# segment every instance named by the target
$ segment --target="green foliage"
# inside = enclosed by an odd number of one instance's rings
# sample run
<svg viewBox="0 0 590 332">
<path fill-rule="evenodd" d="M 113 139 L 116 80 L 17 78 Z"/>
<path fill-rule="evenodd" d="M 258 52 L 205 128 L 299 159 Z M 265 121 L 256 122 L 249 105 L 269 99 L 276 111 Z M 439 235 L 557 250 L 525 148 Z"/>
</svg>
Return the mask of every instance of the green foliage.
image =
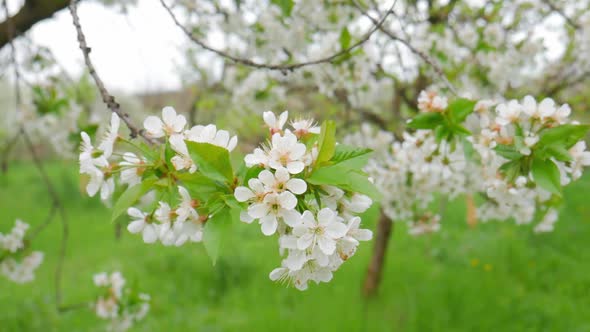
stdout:
<svg viewBox="0 0 590 332">
<path fill-rule="evenodd" d="M 497 144 L 494 150 L 497 154 L 509 160 L 514 160 L 519 159 L 524 156 L 513 146 L 511 145 Z"/>
<path fill-rule="evenodd" d="M 439 126 L 443 124 L 445 119 L 441 113 L 428 112 L 426 113 L 420 113 L 413 118 L 408 124 L 408 127 L 414 129 L 434 129 Z"/>
<path fill-rule="evenodd" d="M 560 173 L 558 168 L 552 160 L 546 159 L 534 158 L 532 163 L 532 167 L 531 169 L 534 181 L 538 185 L 552 193 L 561 196 L 561 192 Z"/>
<path fill-rule="evenodd" d="M 463 122 L 467 117 L 467 116 L 473 112 L 476 101 L 463 98 L 458 98 L 450 103 L 448 107 L 449 113 L 451 118 L 455 124 L 459 124 Z"/>
<path fill-rule="evenodd" d="M 559 145 L 566 149 L 570 148 L 585 137 L 590 127 L 589 125 L 585 125 L 565 124 L 542 131 L 538 144 L 541 146 L 554 146 Z"/>
<path fill-rule="evenodd" d="M 350 47 L 351 41 L 351 37 L 350 33 L 347 28 L 348 27 L 343 27 L 340 34 L 339 39 L 341 50 L 344 50 Z"/>
<path fill-rule="evenodd" d="M 335 133 L 336 128 L 335 122 L 331 121 L 326 121 L 322 124 L 320 136 L 318 142 L 318 156 L 316 162 L 316 167 L 320 165 L 324 162 L 329 161 L 335 153 L 335 148 L 336 144 Z"/>
<path fill-rule="evenodd" d="M 469 114 L 473 112 L 475 101 L 463 98 L 459 98 L 452 101 L 444 112 L 424 112 L 417 114 L 414 118 L 409 121 L 407 126 L 412 129 L 419 129 L 434 130 L 435 138 L 438 142 L 445 140 L 453 141 L 454 137 L 459 137 L 471 135 L 470 131 L 463 126 L 463 123 Z"/>
<path fill-rule="evenodd" d="M 294 4 L 294 0 L 271 0 L 271 3 L 278 6 L 281 10 L 284 17 L 290 17 Z"/>
<path fill-rule="evenodd" d="M 111 221 L 114 221 L 130 207 L 136 203 L 142 196 L 152 189 L 157 180 L 156 177 L 152 179 L 146 179 L 142 181 L 142 183 L 129 187 L 123 192 L 115 204 L 112 212 Z"/>
<path fill-rule="evenodd" d="M 186 143 L 190 156 L 197 165 L 200 173 L 212 179 L 223 182 L 233 182 L 233 172 L 229 154 L 229 152 L 224 148 L 207 143 L 199 143 L 187 141 Z"/>
<path fill-rule="evenodd" d="M 217 213 L 213 214 L 210 219 L 206 223 L 203 232 L 203 243 L 207 253 L 212 262 L 213 265 L 215 265 L 219 256 L 224 241 L 224 237 L 227 237 L 230 231 L 232 220 L 239 220 L 239 209 L 234 207 L 224 206 L 226 207 L 220 209 Z"/>
<path fill-rule="evenodd" d="M 37 85 L 32 87 L 32 91 L 33 103 L 36 108 L 38 113 L 43 115 L 48 114 L 60 114 L 62 110 L 68 107 L 68 102 L 67 98 L 60 96 L 55 86 L 47 87 L 42 87 Z"/>
</svg>

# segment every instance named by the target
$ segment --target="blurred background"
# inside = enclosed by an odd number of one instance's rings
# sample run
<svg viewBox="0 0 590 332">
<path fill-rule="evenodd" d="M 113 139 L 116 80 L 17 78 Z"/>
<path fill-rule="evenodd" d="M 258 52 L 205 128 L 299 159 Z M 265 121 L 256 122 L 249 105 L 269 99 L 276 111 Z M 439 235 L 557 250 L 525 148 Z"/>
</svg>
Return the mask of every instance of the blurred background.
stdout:
<svg viewBox="0 0 590 332">
<path fill-rule="evenodd" d="M 151 312 L 133 331 L 325 330 L 340 331 L 590 331 L 590 255 L 586 249 L 590 232 L 590 209 L 585 195 L 590 189 L 590 175 L 568 186 L 555 232 L 535 235 L 529 226 L 507 222 L 483 223 L 468 228 L 464 196 L 447 203 L 442 212 L 442 231 L 419 237 L 408 235 L 405 223 L 395 223 L 379 293 L 368 300 L 361 293 L 373 243 L 363 243 L 356 255 L 335 274 L 334 280 L 302 292 L 270 281 L 267 273 L 280 263 L 275 239 L 261 236 L 257 227 L 237 224 L 224 254 L 213 267 L 201 244 L 173 248 L 146 244 L 116 223 L 110 223 L 111 209 L 98 199 L 85 196 L 76 163 L 80 132 L 101 133 L 110 115 L 84 63 L 66 0 L 3 0 L 0 15 L 0 232 L 8 232 L 18 217 L 34 226 L 43 223 L 52 204 L 24 141 L 14 140 L 22 124 L 28 129 L 35 150 L 64 203 L 70 227 L 63 269 L 63 303 L 82 303 L 96 296 L 91 276 L 96 272 L 118 270 L 153 298 Z M 363 124 L 402 136 L 407 119 L 417 112 L 417 96 L 425 89 L 480 99 L 506 100 L 531 95 L 570 104 L 575 118 L 588 121 L 590 55 L 590 5 L 588 0 L 475 0 L 319 1 L 213 0 L 163 1 L 170 11 L 158 0 L 81 0 L 77 8 L 94 64 L 107 89 L 136 124 L 170 104 L 192 124 L 214 124 L 239 136 L 242 153 L 264 140 L 267 130 L 260 122 L 262 112 L 289 110 L 291 118 L 335 119 L 341 137 L 356 132 Z M 45 251 L 45 259 L 32 283 L 19 285 L 0 278 L 0 331 L 102 331 L 104 326 L 91 310 L 55 311 L 55 276 L 62 243 L 62 229 L 55 220 L 35 238 L 34 249 Z M 265 64 L 294 64 L 337 55 L 332 61 L 293 70 L 268 70 L 244 66 L 227 59 L 223 53 Z M 363 217 L 365 227 L 375 229 L 380 209 L 377 203 Z M 219 51 L 220 55 L 203 48 L 203 44 Z"/>
</svg>

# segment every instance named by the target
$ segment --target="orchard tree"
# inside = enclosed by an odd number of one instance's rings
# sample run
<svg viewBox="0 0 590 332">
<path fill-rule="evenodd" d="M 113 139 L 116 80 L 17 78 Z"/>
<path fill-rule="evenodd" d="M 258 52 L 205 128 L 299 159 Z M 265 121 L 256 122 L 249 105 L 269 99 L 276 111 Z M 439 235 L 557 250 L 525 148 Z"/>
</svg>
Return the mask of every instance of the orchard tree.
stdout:
<svg viewBox="0 0 590 332">
<path fill-rule="evenodd" d="M 145 116 L 140 126 L 110 93 L 94 67 L 75 0 L 68 6 L 88 73 L 79 80 L 67 80 L 47 50 L 36 48 L 25 38 L 15 39 L 36 22 L 69 4 L 58 1 L 27 1 L 17 14 L 11 16 L 4 1 L 6 34 L 0 46 L 7 45 L 15 83 L 16 111 L 1 138 L 7 152 L 22 138 L 31 152 L 54 204 L 48 219 L 59 213 L 66 241 L 67 221 L 63 205 L 32 146 L 46 137 L 58 137 L 50 143 L 67 158 L 80 146 L 78 160 L 86 194 L 97 195 L 112 207 L 112 220 L 128 220 L 126 229 L 146 242 L 178 247 L 201 241 L 213 263 L 223 251 L 224 239 L 238 221 L 259 225 L 262 235 L 276 237 L 283 258 L 279 267 L 269 272 L 269 278 L 306 290 L 310 282 L 329 282 L 338 268 L 355 254 L 360 242 L 370 240 L 374 233 L 361 227 L 361 214 L 377 201 L 382 209 L 375 234 L 375 245 L 364 288 L 366 296 L 377 292 L 393 222 L 406 222 L 411 235 L 437 232 L 444 223 L 443 216 L 431 208 L 436 199 L 466 198 L 469 225 L 482 221 L 514 219 L 517 224 L 534 224 L 534 232 L 553 231 L 562 198 L 562 187 L 579 178 L 590 161 L 584 140 L 589 127 L 571 119 L 571 107 L 553 100 L 570 100 L 575 109 L 583 110 L 586 102 L 580 98 L 590 65 L 585 55 L 590 47 L 588 1 L 401 1 L 180 1 L 160 0 L 163 9 L 188 39 L 186 79 L 222 96 L 224 116 L 258 114 L 268 131 L 259 147 L 241 157 L 237 166 L 229 154 L 239 153 L 238 137 L 214 124 L 195 124 L 171 107 L 165 107 L 160 116 Z M 117 272 L 96 274 L 94 282 L 102 291 L 89 305 L 115 329 L 125 329 L 146 315 L 150 297 L 124 287 L 124 278 Z M 16 254 L 29 248 L 23 223 L 18 223 L 12 231 L 0 237 L 3 253 L 0 262 L 11 280 L 30 280 L 42 257 L 34 252 L 19 263 Z M 289 99 L 319 96 L 339 107 L 338 117 L 316 111 L 323 121 L 297 116 L 269 111 L 287 107 Z M 92 85 L 112 115 L 96 119 L 92 105 L 95 96 Z M 44 73 L 21 95 L 23 72 Z M 58 308 L 62 305 L 59 288 L 56 292 Z M 212 37 L 221 35 L 223 40 L 212 43 Z"/>
</svg>

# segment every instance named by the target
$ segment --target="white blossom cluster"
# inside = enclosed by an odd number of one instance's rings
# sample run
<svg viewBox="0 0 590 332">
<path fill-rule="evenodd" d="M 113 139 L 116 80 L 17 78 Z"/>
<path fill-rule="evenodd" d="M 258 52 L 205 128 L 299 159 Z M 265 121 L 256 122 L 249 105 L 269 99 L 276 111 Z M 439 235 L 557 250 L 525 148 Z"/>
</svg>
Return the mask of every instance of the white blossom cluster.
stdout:
<svg viewBox="0 0 590 332">
<path fill-rule="evenodd" d="M 447 142 L 437 143 L 432 132 L 425 130 L 420 130 L 412 134 L 405 132 L 403 136 L 403 141 L 396 141 L 391 133 L 380 131 L 374 132 L 366 123 L 360 131 L 346 137 L 345 142 L 368 147 L 374 150 L 374 155 L 365 168 L 366 172 L 375 180 L 375 184 L 383 196 L 381 203 L 382 210 L 392 221 L 408 221 L 410 234 L 415 235 L 439 231 L 440 215 L 430 213 L 430 206 L 438 195 L 444 195 L 452 198 L 464 193 L 470 182 L 474 180 L 469 176 L 472 166 L 466 161 L 463 149 L 458 145 L 454 151 Z"/>
<path fill-rule="evenodd" d="M 552 99 L 544 99 L 538 104 L 533 97 L 527 96 L 521 102 L 514 100 L 499 104 L 486 100 L 479 101 L 474 107 L 474 111 L 466 120 L 466 126 L 473 134 L 467 138 L 475 152 L 475 156 L 468 156 L 463 144 L 444 141 L 436 142 L 433 130 L 419 130 L 412 134 L 405 132 L 402 141 L 396 141 L 392 135 L 382 131 L 375 132 L 366 124 L 360 131 L 347 137 L 346 142 L 372 148 L 376 152 L 365 169 L 376 181 L 376 185 L 383 194 L 382 210 L 393 221 L 410 221 L 410 233 L 415 235 L 440 230 L 440 216 L 433 214 L 431 204 L 436 197 L 453 198 L 460 194 L 477 195 L 484 197 L 484 202 L 477 206 L 477 218 L 483 221 L 514 219 L 517 224 L 529 224 L 539 217 L 540 221 L 534 228 L 535 233 L 552 231 L 558 216 L 557 209 L 545 205 L 552 197 L 551 193 L 535 183 L 532 174 L 521 175 L 512 180 L 502 174 L 501 166 L 508 161 L 494 149 L 500 144 L 514 144 L 518 130 L 523 138 L 518 151 L 523 156 L 530 155 L 539 141 L 541 130 L 575 122 L 569 120 L 570 110 L 568 105 L 557 106 Z M 590 165 L 590 152 L 586 151 L 585 141 L 579 141 L 567 152 L 573 160 L 565 162 L 553 159 L 561 174 L 561 185 L 566 185 L 582 176 L 583 168 Z M 448 106 L 447 99 L 432 92 L 422 92 L 417 105 L 422 112 L 443 112 Z"/>
<path fill-rule="evenodd" d="M 135 294 L 131 289 L 125 287 L 126 281 L 120 272 L 116 271 L 110 274 L 103 272 L 93 275 L 93 283 L 100 289 L 100 294 L 93 306 L 96 314 L 99 318 L 109 321 L 108 330 L 113 331 L 125 331 L 132 327 L 135 323 L 145 318 L 150 309 L 150 295 L 142 293 Z"/>
<path fill-rule="evenodd" d="M 540 204 L 544 203 L 551 198 L 551 193 L 538 186 L 531 186 L 534 181 L 532 175 L 517 177 L 512 183 L 504 177 L 498 176 L 500 166 L 508 161 L 493 150 L 499 144 L 515 144 L 515 130 L 521 131 L 524 138 L 519 148 L 519 152 L 526 156 L 530 155 L 535 146 L 539 142 L 541 130 L 565 124 L 576 123 L 568 118 L 571 112 L 570 107 L 566 104 L 559 106 L 551 99 L 547 98 L 538 103 L 532 96 L 526 96 L 521 102 L 514 100 L 498 104 L 493 108 L 494 103 L 489 101 L 481 101 L 475 107 L 475 111 L 467 120 L 468 127 L 472 130 L 473 135 L 472 139 L 473 145 L 481 158 L 481 173 L 483 181 L 480 191 L 484 193 L 488 199 L 484 204 L 479 207 L 479 218 L 483 220 L 497 219 L 504 220 L 513 217 L 518 224 L 526 224 L 533 221 Z M 573 161 L 565 162 L 553 159 L 561 174 L 560 179 L 561 185 L 566 185 L 580 177 L 584 167 L 590 166 L 590 152 L 586 151 L 586 145 L 585 141 L 579 141 L 567 152 Z M 542 222 L 543 226 L 535 228 L 536 232 L 550 231 L 557 218 L 549 217 L 556 214 L 555 210 L 550 210 Z"/>
<path fill-rule="evenodd" d="M 92 197 L 100 191 L 101 199 L 107 201 L 115 192 L 115 176 L 118 172 L 120 184 L 131 186 L 140 185 L 144 172 L 159 166 L 148 163 L 141 148 L 138 154 L 128 151 L 123 153 L 115 152 L 115 143 L 123 141 L 118 133 L 121 119 L 114 113 L 111 119 L 111 125 L 97 147 L 93 146 L 88 135 L 83 132 L 80 159 L 80 173 L 87 175 L 90 179 L 86 187 L 87 193 Z M 187 189 L 181 185 L 176 185 L 174 191 L 178 192 L 179 202 L 173 206 L 167 201 L 158 201 L 156 208 L 149 212 L 142 211 L 139 207 L 129 207 L 127 213 L 132 219 L 127 228 L 132 233 L 141 233 L 145 243 L 152 243 L 159 241 L 165 245 L 180 246 L 187 242 L 201 242 L 203 223 L 208 219 L 209 215 L 200 215 L 197 211 L 198 201 L 192 197 Z M 197 166 L 190 156 L 185 142 L 209 143 L 231 151 L 236 147 L 237 136 L 231 137 L 227 131 L 217 129 L 215 125 L 196 125 L 189 129 L 186 128 L 186 118 L 178 113 L 171 107 L 165 107 L 162 111 L 162 117 L 148 116 L 144 122 L 145 133 L 152 139 L 159 140 L 157 144 L 168 144 L 173 152 L 173 156 L 168 160 L 176 171 L 185 171 L 191 174 L 197 171 Z M 153 196 L 148 193 L 144 197 L 148 199 Z"/>
<path fill-rule="evenodd" d="M 372 231 L 359 228 L 361 220 L 357 215 L 367 210 L 373 202 L 365 195 L 345 191 L 333 186 L 320 186 L 315 197 L 311 192 L 311 188 L 304 178 L 312 171 L 317 159 L 317 144 L 309 147 L 304 143 L 310 136 L 320 134 L 320 128 L 315 126 L 312 120 L 300 120 L 291 122 L 291 129 L 284 129 L 289 114 L 285 111 L 278 118 L 272 112 L 265 112 L 262 117 L 269 128 L 271 136 L 270 142 L 245 157 L 247 167 L 258 167 L 262 168 L 257 177 L 249 179 L 246 186 L 236 187 L 234 194 L 238 202 L 246 202 L 249 208 L 241 214 L 241 220 L 248 223 L 258 220 L 263 234 L 268 236 L 278 233 L 280 253 L 287 256 L 283 260 L 281 266 L 270 273 L 270 280 L 279 280 L 293 285 L 300 290 L 307 289 L 309 280 L 317 283 L 330 281 L 335 270 L 350 257 L 354 254 L 360 241 L 369 241 L 372 237 Z"/>
<path fill-rule="evenodd" d="M 25 248 L 24 238 L 25 234 L 29 227 L 27 223 L 17 219 L 15 225 L 9 233 L 5 234 L 0 233 L 0 272 L 11 281 L 18 283 L 25 283 L 34 280 L 34 272 L 39 267 L 43 260 L 44 256 L 43 252 L 35 251 L 23 257 L 19 256 L 20 251 Z"/>
</svg>

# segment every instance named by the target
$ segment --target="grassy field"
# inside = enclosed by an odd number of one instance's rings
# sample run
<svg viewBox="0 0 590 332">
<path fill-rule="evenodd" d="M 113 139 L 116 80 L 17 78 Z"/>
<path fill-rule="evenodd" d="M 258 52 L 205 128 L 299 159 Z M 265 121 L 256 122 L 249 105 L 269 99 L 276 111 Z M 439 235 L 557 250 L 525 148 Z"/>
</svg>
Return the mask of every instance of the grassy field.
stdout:
<svg viewBox="0 0 590 332">
<path fill-rule="evenodd" d="M 143 244 L 139 236 L 132 236 L 125 231 L 120 241 L 115 239 L 113 226 L 109 221 L 110 212 L 97 200 L 80 196 L 75 165 L 54 163 L 49 170 L 67 204 L 71 235 L 65 264 L 64 295 L 66 304 L 91 300 L 95 291 L 91 279 L 94 272 L 120 270 L 130 282 L 137 281 L 140 290 L 152 295 L 153 305 L 149 316 L 133 331 L 481 331 L 590 331 L 590 206 L 586 195 L 590 190 L 590 176 L 567 188 L 567 200 L 555 233 L 534 236 L 529 226 L 517 226 L 510 222 L 482 224 L 475 230 L 466 229 L 463 209 L 459 201 L 448 205 L 443 231 L 431 236 L 416 238 L 408 236 L 404 225 L 397 225 L 388 254 L 386 268 L 380 295 L 367 303 L 359 294 L 370 255 L 372 243 L 361 245 L 358 253 L 337 272 L 332 282 L 301 292 L 270 281 L 267 274 L 280 263 L 275 239 L 263 237 L 257 226 L 243 224 L 235 225 L 230 245 L 216 266 L 212 267 L 201 245 L 195 244 L 174 248 Z M 0 331 L 103 331 L 105 325 L 88 310 L 80 310 L 59 314 L 55 312 L 53 278 L 61 236 L 60 224 L 56 222 L 36 238 L 33 248 L 46 251 L 46 260 L 38 271 L 36 282 L 18 286 L 0 277 Z M 20 218 L 34 225 L 42 222 L 47 214 L 49 202 L 36 170 L 28 164 L 12 164 L 8 172 L 0 176 L 0 232 L 11 228 L 15 218 Z M 374 228 L 375 210 L 366 219 L 364 223 Z"/>
</svg>

